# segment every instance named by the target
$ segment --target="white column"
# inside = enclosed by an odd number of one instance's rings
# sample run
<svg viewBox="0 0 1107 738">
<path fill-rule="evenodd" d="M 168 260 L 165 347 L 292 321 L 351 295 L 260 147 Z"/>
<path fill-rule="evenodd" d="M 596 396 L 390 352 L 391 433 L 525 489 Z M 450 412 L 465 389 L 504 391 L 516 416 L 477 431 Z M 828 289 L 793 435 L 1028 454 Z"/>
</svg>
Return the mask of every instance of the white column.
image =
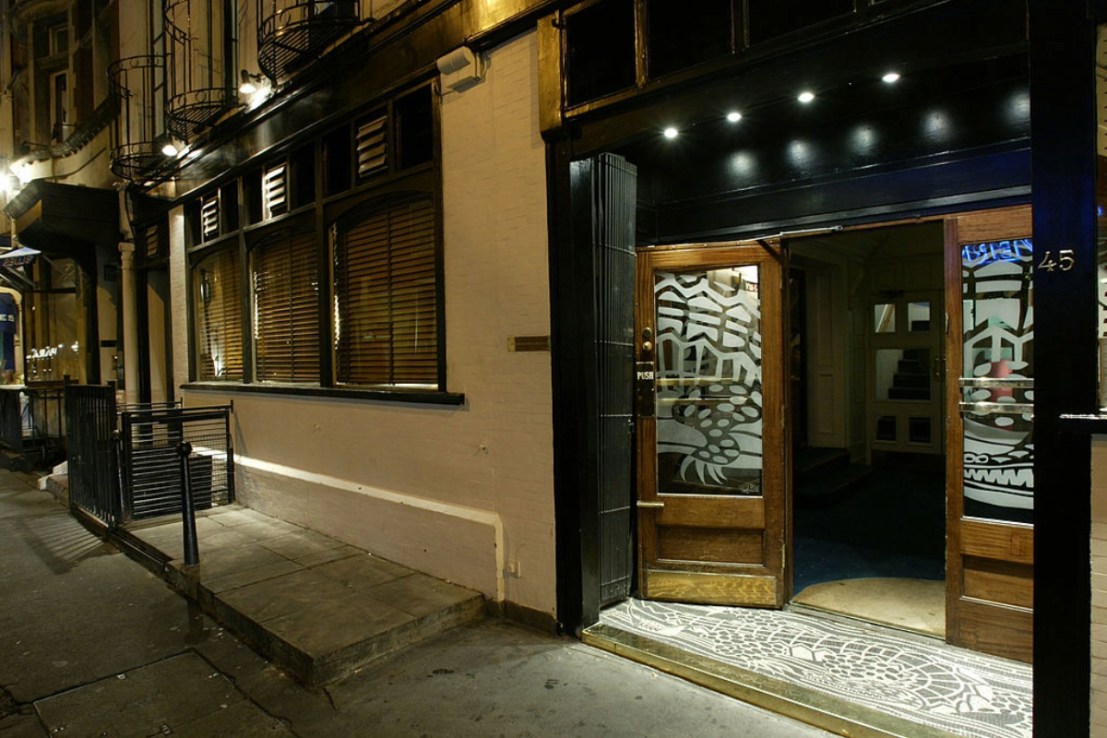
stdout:
<svg viewBox="0 0 1107 738">
<path fill-rule="evenodd" d="M 121 258 L 121 272 L 122 350 L 124 366 L 124 397 L 127 404 L 139 403 L 139 377 L 138 318 L 134 261 L 134 243 L 120 242 L 119 247 Z"/>
</svg>

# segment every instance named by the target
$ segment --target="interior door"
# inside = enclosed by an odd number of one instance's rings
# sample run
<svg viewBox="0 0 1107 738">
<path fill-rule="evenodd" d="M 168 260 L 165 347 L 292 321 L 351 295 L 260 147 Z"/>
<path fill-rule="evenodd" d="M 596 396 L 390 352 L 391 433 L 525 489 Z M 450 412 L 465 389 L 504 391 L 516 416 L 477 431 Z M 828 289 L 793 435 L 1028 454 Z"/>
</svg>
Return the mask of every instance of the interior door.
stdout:
<svg viewBox="0 0 1107 738">
<path fill-rule="evenodd" d="M 945 399 L 942 392 L 943 338 L 939 318 L 943 297 L 939 290 L 933 293 L 929 291 L 907 291 L 900 294 L 880 296 L 872 305 L 872 322 L 869 337 L 869 362 L 868 402 L 871 414 L 870 429 L 870 445 L 873 450 L 894 452 L 939 454 L 944 452 L 941 418 Z"/>
<path fill-rule="evenodd" d="M 645 598 L 716 604 L 781 607 L 785 600 L 786 564 L 785 379 L 783 291 L 784 253 L 777 242 L 753 242 L 639 252 L 637 276 L 636 316 L 638 460 L 639 586 Z"/>
<path fill-rule="evenodd" d="M 1033 270 L 1037 256 L 1033 253 L 1030 207 L 1020 207 L 961 215 L 947 220 L 947 394 L 949 422 L 947 468 L 947 640 L 954 644 L 1025 661 L 1032 659 L 1034 533 L 1033 528 Z"/>
</svg>

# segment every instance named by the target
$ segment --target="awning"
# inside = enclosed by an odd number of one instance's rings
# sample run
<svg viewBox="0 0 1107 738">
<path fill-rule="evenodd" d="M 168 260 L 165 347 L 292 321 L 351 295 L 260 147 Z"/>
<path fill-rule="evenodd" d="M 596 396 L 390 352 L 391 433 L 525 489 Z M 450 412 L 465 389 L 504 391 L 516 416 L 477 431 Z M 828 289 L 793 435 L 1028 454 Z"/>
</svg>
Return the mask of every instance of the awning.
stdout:
<svg viewBox="0 0 1107 738">
<path fill-rule="evenodd" d="M 15 267 L 24 266 L 32 263 L 42 253 L 38 250 L 25 246 L 6 252 L 0 253 L 0 266 L 7 267 Z"/>
<path fill-rule="evenodd" d="M 63 184 L 39 179 L 32 181 L 4 208 L 4 213 L 13 219 L 18 240 L 49 257 L 69 257 L 87 261 L 95 253 L 90 246 L 99 245 L 115 247 L 120 239 L 119 226 L 118 195 L 114 190 Z"/>
</svg>

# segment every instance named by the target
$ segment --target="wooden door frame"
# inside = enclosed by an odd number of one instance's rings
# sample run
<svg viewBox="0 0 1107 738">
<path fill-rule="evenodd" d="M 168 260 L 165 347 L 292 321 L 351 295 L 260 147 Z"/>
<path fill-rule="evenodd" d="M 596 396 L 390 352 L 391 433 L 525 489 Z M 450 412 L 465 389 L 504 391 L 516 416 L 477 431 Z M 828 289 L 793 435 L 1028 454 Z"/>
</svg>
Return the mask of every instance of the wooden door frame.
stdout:
<svg viewBox="0 0 1107 738">
<path fill-rule="evenodd" d="M 961 278 L 960 244 L 994 239 L 997 227 L 1013 236 L 1032 235 L 1031 206 L 1024 205 L 1009 208 L 969 211 L 949 216 L 945 221 L 947 338 L 946 389 L 947 408 L 946 521 L 947 546 L 946 565 L 946 639 L 949 643 L 1022 661 L 1031 661 L 1033 652 L 1033 608 L 1009 600 L 1023 600 L 1026 576 L 1020 576 L 1019 567 L 1030 567 L 1031 600 L 1033 591 L 1034 525 L 964 517 L 963 479 L 964 459 L 962 453 L 948 453 L 951 444 L 960 444 L 965 429 L 960 409 L 963 339 L 963 300 Z M 974 596 L 966 590 L 966 572 L 981 585 L 981 592 Z M 968 570 L 964 563 L 965 557 L 972 557 L 992 571 Z M 984 224 L 959 222 L 969 218 L 984 220 Z M 984 598 L 984 591 L 995 593 Z M 1015 226 L 1006 225 L 1014 219 Z"/>
<path fill-rule="evenodd" d="M 775 372 L 763 360 L 762 391 L 765 397 L 779 397 L 780 402 L 763 405 L 762 430 L 763 448 L 780 448 L 775 464 L 763 453 L 761 496 L 744 500 L 728 497 L 710 501 L 671 500 L 669 508 L 658 508 L 656 453 L 640 450 L 656 448 L 656 416 L 637 418 L 639 432 L 636 475 L 638 582 L 643 594 L 648 598 L 679 600 L 694 592 L 698 601 L 724 603 L 738 599 L 749 605 L 780 607 L 790 599 L 791 585 L 790 425 L 785 420 L 788 408 L 787 353 L 784 349 L 788 326 L 785 304 L 787 260 L 785 247 L 776 239 L 680 245 L 640 250 L 636 277 L 635 354 L 638 361 L 650 360 L 656 369 L 656 356 L 643 345 L 657 336 L 644 337 L 642 327 L 655 325 L 654 301 L 637 298 L 653 294 L 653 270 L 666 267 L 688 269 L 728 266 L 738 263 L 775 264 L 761 291 L 763 325 L 773 326 L 773 330 L 762 330 L 762 356 L 781 358 Z M 736 529 L 762 528 L 766 531 L 761 566 L 750 565 L 747 571 L 720 574 L 718 566 L 681 561 L 678 567 L 660 566 L 646 574 L 650 563 L 660 559 L 654 534 L 657 519 L 667 517 L 671 525 L 689 521 L 693 506 L 710 508 L 722 516 L 739 516 L 727 521 Z M 648 582 L 651 575 L 658 583 Z"/>
</svg>

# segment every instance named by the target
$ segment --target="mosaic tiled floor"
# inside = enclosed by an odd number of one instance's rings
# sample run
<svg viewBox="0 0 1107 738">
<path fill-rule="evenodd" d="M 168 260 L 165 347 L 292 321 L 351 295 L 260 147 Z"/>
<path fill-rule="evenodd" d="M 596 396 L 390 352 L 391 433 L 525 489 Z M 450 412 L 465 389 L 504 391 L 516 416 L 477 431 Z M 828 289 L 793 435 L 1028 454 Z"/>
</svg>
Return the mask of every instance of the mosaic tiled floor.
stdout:
<svg viewBox="0 0 1107 738">
<path fill-rule="evenodd" d="M 878 628 L 792 612 L 704 606 L 630 600 L 602 612 L 601 624 L 744 670 L 948 733 L 979 738 L 1030 738 L 1032 730 L 1032 672 L 1029 666 Z"/>
</svg>

